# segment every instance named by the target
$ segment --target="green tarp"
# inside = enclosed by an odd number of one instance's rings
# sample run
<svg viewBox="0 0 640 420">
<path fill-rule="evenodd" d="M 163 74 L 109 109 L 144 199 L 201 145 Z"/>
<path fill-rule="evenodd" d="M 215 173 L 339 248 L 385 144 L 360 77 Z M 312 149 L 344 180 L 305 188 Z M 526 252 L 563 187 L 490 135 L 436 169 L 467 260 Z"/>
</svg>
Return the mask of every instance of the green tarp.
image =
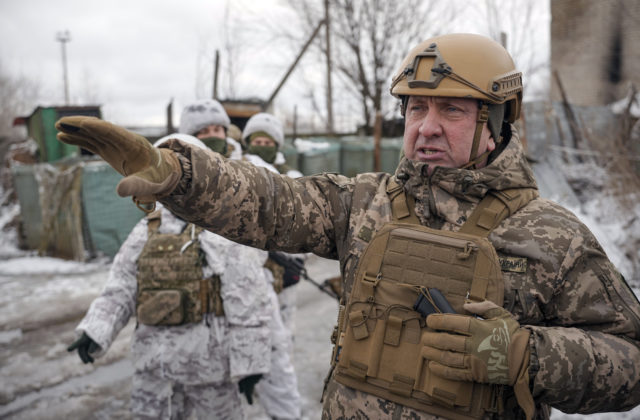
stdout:
<svg viewBox="0 0 640 420">
<path fill-rule="evenodd" d="M 51 164 L 17 165 L 12 168 L 15 186 L 21 208 L 22 225 L 25 238 L 25 245 L 31 249 L 37 249 L 42 254 L 81 261 L 96 255 L 114 256 L 133 227 L 144 215 L 129 198 L 120 198 L 114 190 L 122 177 L 105 162 L 101 160 L 79 160 L 75 159 Z"/>
</svg>

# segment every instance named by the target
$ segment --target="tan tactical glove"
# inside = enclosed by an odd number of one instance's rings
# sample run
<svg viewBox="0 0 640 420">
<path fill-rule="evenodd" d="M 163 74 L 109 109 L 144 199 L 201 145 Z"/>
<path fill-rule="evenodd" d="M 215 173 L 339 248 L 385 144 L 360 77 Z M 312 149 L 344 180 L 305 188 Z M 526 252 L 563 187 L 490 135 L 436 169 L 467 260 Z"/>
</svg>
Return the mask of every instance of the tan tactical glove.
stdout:
<svg viewBox="0 0 640 420">
<path fill-rule="evenodd" d="M 427 326 L 437 332 L 427 332 L 423 338 L 425 346 L 423 354 L 430 361 L 428 367 L 433 374 L 452 380 L 507 385 L 513 386 L 518 402 L 530 419 L 533 414 L 534 404 L 529 387 L 529 378 L 528 373 L 530 352 L 528 343 L 530 332 L 522 328 L 509 312 L 489 301 L 464 303 L 464 309 L 472 313 L 482 316 L 484 319 L 458 314 L 432 314 L 427 317 Z"/>
<path fill-rule="evenodd" d="M 174 153 L 168 149 L 160 149 L 153 147 L 147 139 L 118 126 L 94 117 L 78 116 L 62 117 L 56 124 L 56 128 L 61 132 L 56 137 L 62 142 L 79 146 L 94 153 L 99 155 L 117 171 L 126 177 L 118 183 L 117 191 L 120 196 L 132 196 L 135 202 L 146 204 L 155 203 L 156 198 L 168 195 L 176 186 L 182 174 L 180 163 Z"/>
</svg>

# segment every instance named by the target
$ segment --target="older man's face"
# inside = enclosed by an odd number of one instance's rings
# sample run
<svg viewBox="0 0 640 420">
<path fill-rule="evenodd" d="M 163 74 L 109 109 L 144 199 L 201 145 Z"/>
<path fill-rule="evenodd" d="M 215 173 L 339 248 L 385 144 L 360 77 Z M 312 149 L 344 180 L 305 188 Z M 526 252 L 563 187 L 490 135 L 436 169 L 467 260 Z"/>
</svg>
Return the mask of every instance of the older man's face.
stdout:
<svg viewBox="0 0 640 420">
<path fill-rule="evenodd" d="M 478 111 L 478 103 L 476 99 L 420 96 L 410 96 L 406 104 L 404 142 L 404 153 L 407 158 L 416 161 L 424 162 L 429 164 L 428 172 L 430 176 L 436 166 L 458 168 L 469 162 Z M 495 149 L 495 143 L 485 123 L 480 140 L 477 155 Z M 481 167 L 486 164 L 486 160 L 476 166 Z"/>
</svg>

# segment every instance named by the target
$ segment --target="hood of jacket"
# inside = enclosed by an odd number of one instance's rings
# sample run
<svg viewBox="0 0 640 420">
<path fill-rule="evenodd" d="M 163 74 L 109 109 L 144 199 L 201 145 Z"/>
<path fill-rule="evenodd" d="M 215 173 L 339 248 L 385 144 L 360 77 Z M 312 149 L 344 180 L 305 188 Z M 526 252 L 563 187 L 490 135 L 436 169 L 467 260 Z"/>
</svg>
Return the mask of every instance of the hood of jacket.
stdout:
<svg viewBox="0 0 640 420">
<path fill-rule="evenodd" d="M 427 175 L 428 164 L 403 158 L 396 171 L 395 177 L 404 187 L 405 191 L 416 199 L 416 213 L 423 224 L 437 228 L 447 228 L 447 224 L 451 225 L 450 229 L 461 226 L 479 201 L 491 190 L 499 191 L 515 188 L 537 188 L 533 172 L 527 161 L 516 131 L 512 126 L 512 135 L 504 149 L 485 167 L 474 170 L 455 168 L 436 167 L 431 176 Z"/>
</svg>

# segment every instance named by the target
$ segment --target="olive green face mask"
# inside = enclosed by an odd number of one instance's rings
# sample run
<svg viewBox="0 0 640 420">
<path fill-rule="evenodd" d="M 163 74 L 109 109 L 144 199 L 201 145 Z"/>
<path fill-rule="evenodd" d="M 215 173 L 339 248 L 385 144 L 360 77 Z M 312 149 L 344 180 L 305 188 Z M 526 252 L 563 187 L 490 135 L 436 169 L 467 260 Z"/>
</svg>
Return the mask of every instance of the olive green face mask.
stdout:
<svg viewBox="0 0 640 420">
<path fill-rule="evenodd" d="M 248 153 L 256 155 L 262 158 L 265 162 L 269 163 L 273 163 L 275 160 L 278 148 L 275 146 L 258 146 L 250 145 L 247 150 Z"/>
<path fill-rule="evenodd" d="M 227 152 L 227 144 L 226 139 L 219 138 L 215 137 L 209 137 L 200 139 L 207 147 L 216 152 L 222 154 L 220 155 L 226 156 Z"/>
</svg>

